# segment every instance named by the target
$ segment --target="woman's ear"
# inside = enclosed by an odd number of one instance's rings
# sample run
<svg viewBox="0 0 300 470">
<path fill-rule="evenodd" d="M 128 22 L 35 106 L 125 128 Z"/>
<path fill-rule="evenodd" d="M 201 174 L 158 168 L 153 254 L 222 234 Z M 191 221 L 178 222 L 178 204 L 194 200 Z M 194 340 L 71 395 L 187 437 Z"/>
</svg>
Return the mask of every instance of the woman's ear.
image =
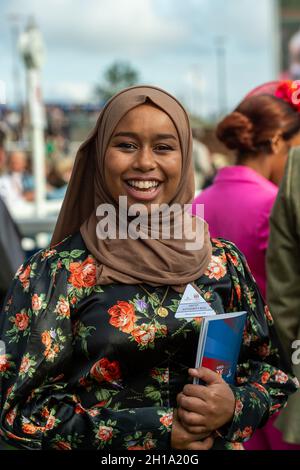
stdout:
<svg viewBox="0 0 300 470">
<path fill-rule="evenodd" d="M 273 138 L 271 140 L 271 149 L 273 154 L 277 154 L 282 150 L 282 146 L 283 142 L 282 135 L 280 132 L 277 132 Z"/>
</svg>

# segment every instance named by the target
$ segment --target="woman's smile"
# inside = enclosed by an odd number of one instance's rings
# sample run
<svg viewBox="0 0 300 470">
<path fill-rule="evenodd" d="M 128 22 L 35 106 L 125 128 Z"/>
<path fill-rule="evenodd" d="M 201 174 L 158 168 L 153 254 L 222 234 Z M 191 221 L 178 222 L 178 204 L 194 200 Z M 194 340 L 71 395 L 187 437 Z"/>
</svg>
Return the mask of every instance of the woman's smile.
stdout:
<svg viewBox="0 0 300 470">
<path fill-rule="evenodd" d="M 125 181 L 126 190 L 129 196 L 139 201 L 150 201 L 155 199 L 158 195 L 162 188 L 163 182 L 156 179 L 149 178 L 148 179 L 134 178 L 129 179 Z"/>
</svg>

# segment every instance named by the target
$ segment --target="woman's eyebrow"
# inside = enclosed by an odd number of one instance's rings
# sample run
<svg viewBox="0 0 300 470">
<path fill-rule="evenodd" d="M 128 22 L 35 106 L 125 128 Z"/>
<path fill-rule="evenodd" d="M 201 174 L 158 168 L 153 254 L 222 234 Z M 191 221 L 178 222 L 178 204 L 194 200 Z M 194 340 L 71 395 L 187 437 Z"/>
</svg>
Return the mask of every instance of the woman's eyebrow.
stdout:
<svg viewBox="0 0 300 470">
<path fill-rule="evenodd" d="M 113 136 L 114 138 L 119 137 L 126 137 L 137 138 L 139 137 L 138 133 L 132 132 L 119 132 Z M 160 133 L 155 135 L 155 138 L 160 139 L 172 139 L 176 141 L 178 140 L 175 135 L 171 134 L 164 133 Z"/>
<path fill-rule="evenodd" d="M 159 134 L 158 134 L 155 136 L 159 139 L 172 139 L 177 141 L 178 140 L 175 135 L 171 134 L 161 133 Z"/>
<path fill-rule="evenodd" d="M 138 136 L 138 134 L 133 132 L 119 132 L 113 136 L 114 138 L 117 137 L 128 137 L 137 138 Z"/>
</svg>

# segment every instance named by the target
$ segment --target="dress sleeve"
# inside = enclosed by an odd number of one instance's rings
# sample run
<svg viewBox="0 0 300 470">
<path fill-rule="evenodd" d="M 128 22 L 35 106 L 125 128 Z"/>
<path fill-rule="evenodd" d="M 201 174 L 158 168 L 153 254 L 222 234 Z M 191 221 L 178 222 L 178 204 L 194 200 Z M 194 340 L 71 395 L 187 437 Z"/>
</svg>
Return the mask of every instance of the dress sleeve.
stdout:
<svg viewBox="0 0 300 470">
<path fill-rule="evenodd" d="M 292 375 L 290 363 L 284 354 L 276 333 L 272 316 L 261 295 L 244 257 L 234 244 L 225 241 L 225 249 L 228 266 L 233 286 L 230 304 L 227 310 L 232 311 L 244 310 L 248 312 L 241 350 L 237 368 L 236 381 L 231 387 L 236 399 L 234 418 L 230 424 L 222 434 L 227 441 L 236 442 L 247 441 L 252 435 L 256 428 L 262 427 L 273 413 L 285 406 L 288 396 L 296 391 L 299 385 L 297 379 Z"/>
<path fill-rule="evenodd" d="M 73 339 L 71 319 L 69 313 L 67 291 L 67 271 L 59 268 L 59 262 L 53 263 L 48 262 L 46 253 L 41 252 L 33 257 L 18 271 L 6 300 L 5 306 L 0 318 L 0 337 L 5 347 L 0 356 L 0 437 L 6 444 L 23 449 L 102 449 L 169 448 L 172 419 L 172 409 L 158 407 L 146 407 L 126 409 L 102 408 L 100 403 L 89 409 L 83 407 L 79 398 L 64 379 L 67 370 L 72 361 Z M 64 302 L 63 316 L 57 314 L 57 302 Z"/>
</svg>

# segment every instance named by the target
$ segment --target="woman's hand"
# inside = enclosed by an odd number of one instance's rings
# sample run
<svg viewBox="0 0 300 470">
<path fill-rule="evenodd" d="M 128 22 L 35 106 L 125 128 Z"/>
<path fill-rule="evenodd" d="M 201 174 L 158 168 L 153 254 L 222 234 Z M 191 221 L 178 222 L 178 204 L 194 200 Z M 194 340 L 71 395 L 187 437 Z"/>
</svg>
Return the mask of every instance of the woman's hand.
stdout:
<svg viewBox="0 0 300 470">
<path fill-rule="evenodd" d="M 173 449 L 186 450 L 195 450 L 193 451 L 202 450 L 208 450 L 213 446 L 214 439 L 206 433 L 206 434 L 201 433 L 197 435 L 196 433 L 189 433 L 181 424 L 178 419 L 176 408 L 173 413 L 173 419 L 171 437 L 171 446 Z"/>
<path fill-rule="evenodd" d="M 233 393 L 228 384 L 224 381 L 220 375 L 204 367 L 196 369 L 189 369 L 189 374 L 193 377 L 197 377 L 207 383 L 207 386 L 189 384 L 185 385 L 182 392 L 177 395 L 178 411 L 178 417 L 182 425 L 188 433 L 199 435 L 200 434 L 210 434 L 232 420 L 235 408 L 235 398 Z"/>
</svg>

